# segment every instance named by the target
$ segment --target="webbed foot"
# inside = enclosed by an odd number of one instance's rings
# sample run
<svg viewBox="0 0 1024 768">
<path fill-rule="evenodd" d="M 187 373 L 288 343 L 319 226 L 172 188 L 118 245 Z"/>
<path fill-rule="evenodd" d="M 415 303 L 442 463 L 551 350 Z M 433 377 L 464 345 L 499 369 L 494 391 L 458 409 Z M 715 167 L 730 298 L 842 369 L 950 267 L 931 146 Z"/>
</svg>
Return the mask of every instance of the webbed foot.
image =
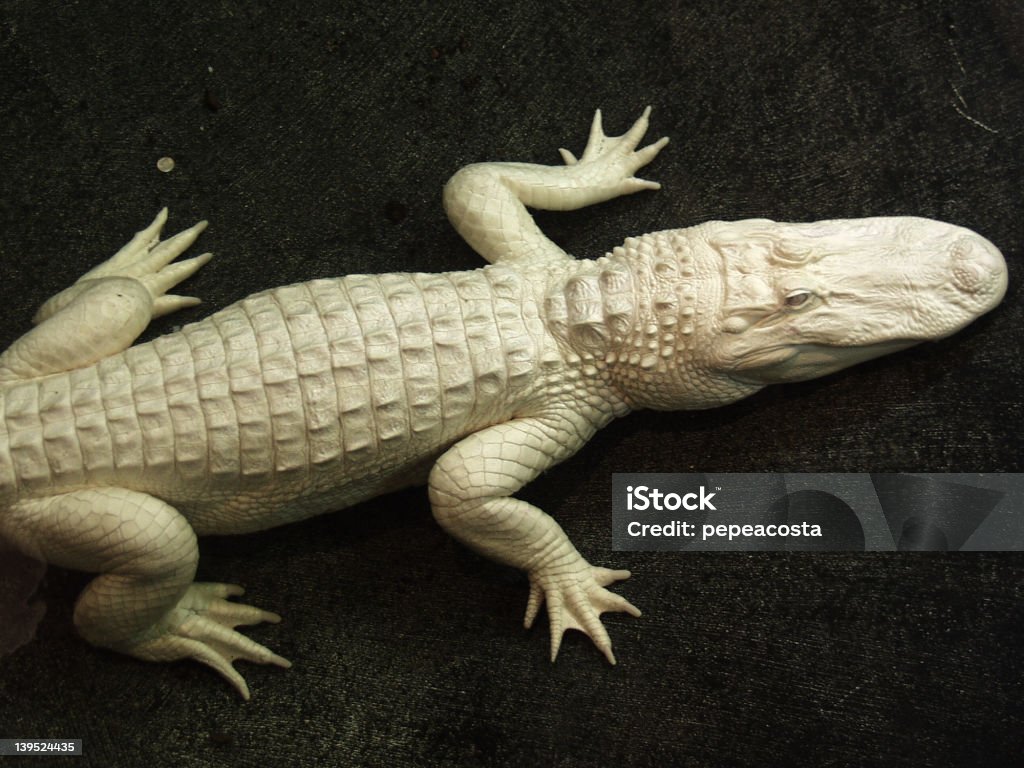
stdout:
<svg viewBox="0 0 1024 768">
<path fill-rule="evenodd" d="M 272 664 L 285 668 L 290 668 L 292 663 L 233 629 L 241 625 L 254 625 L 262 622 L 279 623 L 281 619 L 277 614 L 244 604 L 232 602 L 226 598 L 243 595 L 244 591 L 240 586 L 214 583 L 193 583 L 174 607 L 136 643 L 119 649 L 139 658 L 152 661 L 170 661 L 190 658 L 212 667 L 231 683 L 245 700 L 249 700 L 250 692 L 245 680 L 233 666 L 233 662 L 239 659 L 261 664 Z"/>
<path fill-rule="evenodd" d="M 127 349 L 154 317 L 200 303 L 198 298 L 166 294 L 168 290 L 194 273 L 213 256 L 208 253 L 176 263 L 170 263 L 189 247 L 206 227 L 205 220 L 161 243 L 158 237 L 168 215 L 164 208 L 149 226 L 139 232 L 116 254 L 81 277 L 72 285 L 45 302 L 32 319 L 37 326 L 16 341 L 0 358 L 0 381 L 31 378 L 83 367 Z"/>
<path fill-rule="evenodd" d="M 637 171 L 652 161 L 669 140 L 666 136 L 639 150 L 635 149 L 647 131 L 651 110 L 648 106 L 641 116 L 625 134 L 615 137 L 606 136 L 603 131 L 601 110 L 596 110 L 587 145 L 582 156 L 578 159 L 569 151 L 563 148 L 559 151 L 566 165 L 574 167 L 587 186 L 605 191 L 602 197 L 606 199 L 647 189 L 658 190 L 661 184 L 633 176 Z"/>
<path fill-rule="evenodd" d="M 144 285 L 153 300 L 151 317 L 158 317 L 179 309 L 200 304 L 199 298 L 166 294 L 166 291 L 192 275 L 212 258 L 212 254 L 207 253 L 172 264 L 170 263 L 191 246 L 207 226 L 207 221 L 202 221 L 164 241 L 159 240 L 169 211 L 164 207 L 151 224 L 139 232 L 113 256 L 80 277 L 74 285 L 45 302 L 33 318 L 33 322 L 39 323 L 66 306 L 95 281 L 104 278 L 132 278 Z"/>
<path fill-rule="evenodd" d="M 586 633 L 611 664 L 616 663 L 610 638 L 600 619 L 600 613 L 615 611 L 627 613 L 638 618 L 642 613 L 626 599 L 604 588 L 617 581 L 629 578 L 630 572 L 626 570 L 614 570 L 592 566 L 583 561 L 583 568 L 560 572 L 557 568 L 545 569 L 530 573 L 531 589 L 524 622 L 526 629 L 531 627 L 542 604 L 546 602 L 551 634 L 551 660 L 555 662 L 565 630 L 575 629 Z"/>
</svg>

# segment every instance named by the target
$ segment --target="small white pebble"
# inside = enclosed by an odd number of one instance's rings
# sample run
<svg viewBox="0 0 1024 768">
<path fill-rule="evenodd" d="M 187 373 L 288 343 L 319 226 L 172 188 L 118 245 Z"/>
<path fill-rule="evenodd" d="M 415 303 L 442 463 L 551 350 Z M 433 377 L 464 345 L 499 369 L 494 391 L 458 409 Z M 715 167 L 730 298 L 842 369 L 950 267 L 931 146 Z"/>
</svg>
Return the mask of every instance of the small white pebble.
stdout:
<svg viewBox="0 0 1024 768">
<path fill-rule="evenodd" d="M 173 158 L 166 156 L 160 158 L 157 162 L 157 169 L 162 172 L 165 173 L 172 171 L 175 165 Z"/>
</svg>

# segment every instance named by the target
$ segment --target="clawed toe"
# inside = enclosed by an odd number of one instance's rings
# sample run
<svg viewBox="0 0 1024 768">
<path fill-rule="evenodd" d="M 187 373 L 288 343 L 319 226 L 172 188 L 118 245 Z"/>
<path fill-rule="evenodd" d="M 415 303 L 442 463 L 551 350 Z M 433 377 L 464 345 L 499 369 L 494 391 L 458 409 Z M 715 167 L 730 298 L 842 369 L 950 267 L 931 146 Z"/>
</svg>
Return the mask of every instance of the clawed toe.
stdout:
<svg viewBox="0 0 1024 768">
<path fill-rule="evenodd" d="M 668 143 L 668 138 L 664 137 L 642 148 L 637 149 L 649 126 L 650 107 L 649 106 L 624 135 L 611 137 L 604 133 L 601 110 L 595 112 L 586 147 L 579 159 L 571 152 L 565 149 L 559 150 L 564 163 L 571 168 L 579 183 L 593 189 L 595 201 L 646 190 L 658 190 L 661 185 L 657 182 L 634 176 L 638 170 L 651 162 Z"/>
<path fill-rule="evenodd" d="M 167 291 L 191 276 L 212 258 L 212 254 L 206 253 L 179 262 L 171 263 L 192 245 L 207 226 L 205 219 L 163 241 L 159 241 L 159 234 L 168 214 L 165 207 L 149 227 L 137 234 L 135 238 L 112 258 L 85 276 L 92 278 L 113 275 L 137 278 L 146 287 L 155 301 L 153 316 L 163 315 L 181 308 L 198 304 L 200 300 L 196 298 L 172 295 L 165 295 Z"/>
<path fill-rule="evenodd" d="M 542 572 L 530 575 L 531 587 L 524 624 L 528 629 L 532 626 L 541 605 L 546 602 L 550 625 L 551 661 L 555 662 L 565 632 L 572 629 L 584 632 L 612 665 L 616 664 L 610 637 L 600 619 L 600 614 L 607 612 L 623 612 L 638 618 L 642 613 L 626 599 L 604 588 L 611 583 L 628 578 L 631 572 L 589 566 L 578 572 L 567 574 L 547 574 Z"/>
<path fill-rule="evenodd" d="M 152 298 L 152 307 L 147 303 L 136 311 L 146 313 L 146 320 L 201 303 L 198 298 L 166 294 L 167 290 L 188 278 L 213 257 L 208 253 L 173 264 L 175 259 L 191 246 L 207 226 L 207 221 L 202 221 L 162 242 L 158 238 L 167 219 L 167 209 L 163 208 L 149 226 L 139 232 L 113 256 L 84 274 L 71 286 L 45 302 L 33 317 L 33 323 L 39 324 L 51 317 L 106 278 L 130 278 L 141 283 Z"/>
<path fill-rule="evenodd" d="M 560 150 L 567 165 L 573 165 L 579 162 L 592 162 L 604 155 L 630 155 L 634 170 L 651 162 L 670 140 L 666 136 L 638 151 L 636 148 L 648 129 L 651 110 L 648 106 L 627 132 L 620 136 L 608 137 L 603 130 L 601 109 L 596 110 L 585 150 L 579 161 L 567 150 Z"/>
<path fill-rule="evenodd" d="M 232 664 L 238 660 L 287 668 L 292 666 L 290 661 L 235 630 L 236 626 L 280 622 L 281 618 L 278 614 L 241 603 L 232 602 L 226 598 L 240 596 L 244 590 L 237 585 L 198 583 L 192 585 L 178 603 L 148 639 L 124 650 L 146 660 L 164 661 L 191 658 L 213 668 L 229 681 L 244 699 L 250 699 L 250 692 L 244 679 Z"/>
</svg>

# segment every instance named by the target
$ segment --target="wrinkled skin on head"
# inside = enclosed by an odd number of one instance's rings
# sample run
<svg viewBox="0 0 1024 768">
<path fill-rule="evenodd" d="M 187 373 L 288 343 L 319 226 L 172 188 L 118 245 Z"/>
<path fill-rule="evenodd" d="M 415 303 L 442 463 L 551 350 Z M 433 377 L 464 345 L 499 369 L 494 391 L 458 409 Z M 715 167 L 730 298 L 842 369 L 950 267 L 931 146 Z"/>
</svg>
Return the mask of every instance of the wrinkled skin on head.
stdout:
<svg viewBox="0 0 1024 768">
<path fill-rule="evenodd" d="M 641 291 L 653 297 L 640 305 L 637 330 L 617 348 L 606 371 L 610 380 L 634 406 L 665 410 L 714 407 L 745 397 L 768 384 L 811 379 L 925 341 L 948 337 L 999 304 L 1006 290 L 1007 274 L 1003 256 L 989 241 L 967 229 L 923 218 L 891 217 L 790 224 L 761 220 L 710 222 L 693 228 L 655 233 L 630 244 L 619 255 L 631 261 Z M 661 344 L 660 356 L 638 354 L 636 350 L 655 349 Z M 678 304 L 679 317 L 665 317 L 666 306 L 673 314 Z"/>
<path fill-rule="evenodd" d="M 1003 256 L 988 240 L 969 230 L 926 218 L 892 217 L 817 222 L 812 224 L 780 224 L 759 219 L 704 227 L 705 258 L 718 261 L 724 293 L 718 315 L 706 329 L 713 339 L 705 363 L 741 382 L 764 383 L 799 381 L 826 375 L 850 365 L 922 342 L 950 336 L 996 306 L 1006 292 L 1007 274 Z"/>
</svg>

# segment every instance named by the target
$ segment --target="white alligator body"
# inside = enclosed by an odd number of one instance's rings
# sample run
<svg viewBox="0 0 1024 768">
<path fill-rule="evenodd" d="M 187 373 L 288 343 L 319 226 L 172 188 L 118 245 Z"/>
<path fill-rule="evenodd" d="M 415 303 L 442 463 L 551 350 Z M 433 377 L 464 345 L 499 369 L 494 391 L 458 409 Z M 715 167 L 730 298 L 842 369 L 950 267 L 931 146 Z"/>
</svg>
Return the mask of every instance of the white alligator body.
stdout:
<svg viewBox="0 0 1024 768">
<path fill-rule="evenodd" d="M 196 239 L 203 224 L 158 244 L 166 212 L 113 257 L 42 307 L 33 330 L 0 357 L 0 534 L 34 558 L 99 574 L 77 602 L 75 620 L 86 640 L 149 660 L 193 658 L 216 668 L 248 698 L 248 687 L 231 663 L 238 658 L 288 666 L 287 661 L 235 631 L 236 625 L 278 620 L 277 615 L 228 600 L 240 587 L 192 583 L 198 556 L 196 535 L 253 532 L 344 507 L 403 486 L 427 482 L 437 520 L 459 540 L 500 561 L 527 570 L 532 585 L 526 624 L 547 604 L 554 656 L 565 629 L 580 628 L 614 661 L 600 612 L 638 610 L 604 587 L 630 574 L 587 564 L 549 515 L 512 496 L 521 486 L 579 449 L 598 428 L 635 408 L 704 408 L 736 400 L 771 382 L 807 379 L 924 339 L 947 336 L 997 304 L 1006 288 L 1006 268 L 996 248 L 970 231 L 926 219 L 876 219 L 797 225 L 760 221 L 714 223 L 635 238 L 602 259 L 576 262 L 539 232 L 525 208 L 571 209 L 657 185 L 632 177 L 666 142 L 634 151 L 647 127 L 647 113 L 624 137 L 605 138 L 598 119 L 580 161 L 563 150 L 564 168 L 498 163 L 469 166 L 446 187 L 446 207 L 459 232 L 493 265 L 463 273 L 349 276 L 266 290 L 168 336 L 130 348 L 151 317 L 195 302 L 164 292 L 199 268 L 209 256 L 170 263 Z"/>
</svg>

